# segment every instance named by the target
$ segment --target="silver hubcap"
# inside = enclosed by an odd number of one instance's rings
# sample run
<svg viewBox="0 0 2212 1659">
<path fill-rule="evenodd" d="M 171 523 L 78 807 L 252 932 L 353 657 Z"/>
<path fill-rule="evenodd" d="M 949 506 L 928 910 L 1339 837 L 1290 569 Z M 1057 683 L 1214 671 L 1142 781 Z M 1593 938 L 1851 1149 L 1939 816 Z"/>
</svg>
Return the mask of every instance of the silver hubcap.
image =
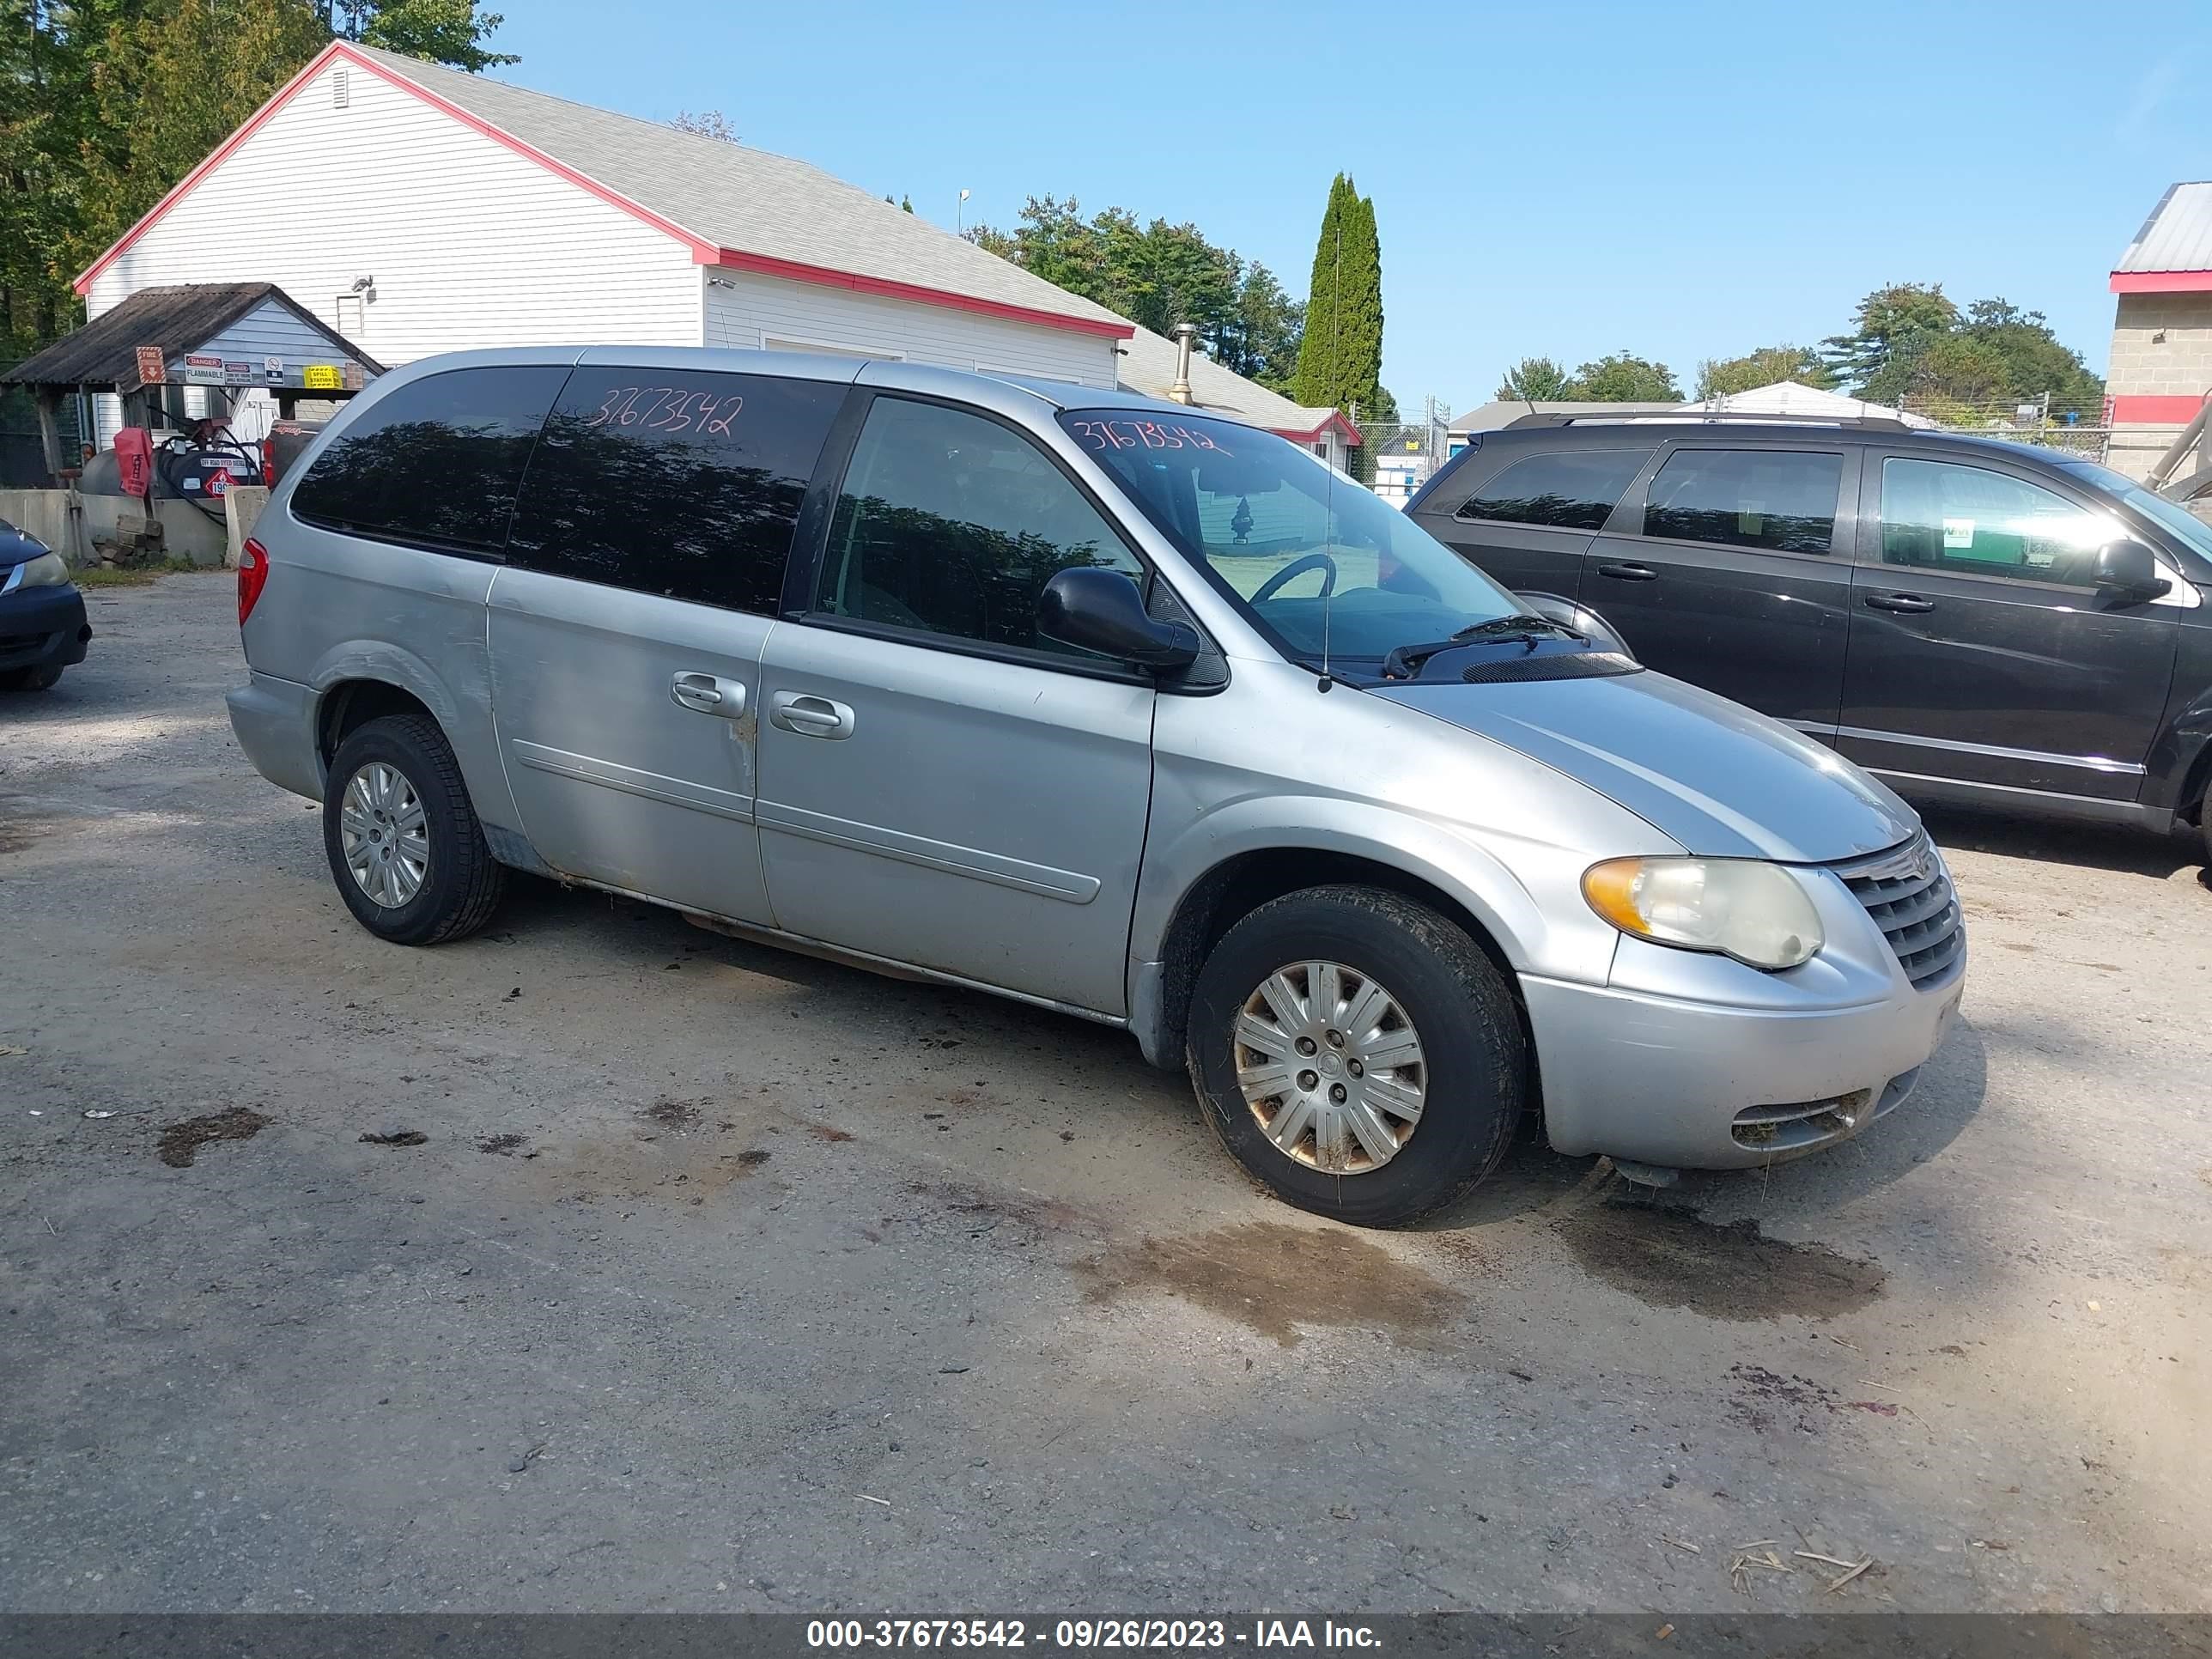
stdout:
<svg viewBox="0 0 2212 1659">
<path fill-rule="evenodd" d="M 365 764 L 349 780 L 341 801 L 339 820 L 341 843 L 345 863 L 360 888 L 375 903 L 392 909 L 405 905 L 419 892 L 427 874 L 429 856 L 425 809 L 411 782 L 392 765 L 380 762 Z"/>
<path fill-rule="evenodd" d="M 1379 982 L 1350 968 L 1331 962 L 1310 962 L 1282 967 L 1262 981 L 1245 1003 L 1233 1031 L 1237 1085 L 1254 1115 L 1277 1149 L 1302 1164 L 1332 1174 L 1357 1175 L 1381 1168 L 1400 1152 L 1418 1127 L 1425 1100 L 1425 1069 L 1419 1034 L 1401 1007 Z"/>
</svg>

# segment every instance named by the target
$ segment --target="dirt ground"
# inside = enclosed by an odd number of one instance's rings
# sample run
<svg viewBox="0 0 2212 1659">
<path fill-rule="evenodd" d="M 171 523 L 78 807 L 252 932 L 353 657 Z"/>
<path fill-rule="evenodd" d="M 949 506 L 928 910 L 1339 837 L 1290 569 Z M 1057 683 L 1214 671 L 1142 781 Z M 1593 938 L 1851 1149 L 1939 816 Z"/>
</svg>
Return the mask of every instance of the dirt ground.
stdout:
<svg viewBox="0 0 2212 1659">
<path fill-rule="evenodd" d="M 1328 1226 L 1257 1194 L 1210 1140 L 1183 1081 L 1149 1071 L 1122 1035 L 982 997 L 883 980 L 702 933 L 653 909 L 526 883 L 483 937 L 428 952 L 381 945 L 349 921 L 329 882 L 312 811 L 254 775 L 232 742 L 220 694 L 242 674 L 228 580 L 187 575 L 92 595 L 93 654 L 48 695 L 0 702 L 0 1603 L 10 1611 L 532 1608 L 975 1611 L 1066 1606 L 1197 1614 L 1259 1608 L 2204 1610 L 2212 1606 L 2212 897 L 2186 845 L 1942 816 L 1973 930 L 1966 1016 L 1909 1106 L 1835 1154 L 1756 1175 L 1695 1179 L 1654 1203 L 1593 1161 L 1558 1158 L 1525 1136 L 1501 1176 L 1436 1226 L 1389 1236 Z"/>
</svg>

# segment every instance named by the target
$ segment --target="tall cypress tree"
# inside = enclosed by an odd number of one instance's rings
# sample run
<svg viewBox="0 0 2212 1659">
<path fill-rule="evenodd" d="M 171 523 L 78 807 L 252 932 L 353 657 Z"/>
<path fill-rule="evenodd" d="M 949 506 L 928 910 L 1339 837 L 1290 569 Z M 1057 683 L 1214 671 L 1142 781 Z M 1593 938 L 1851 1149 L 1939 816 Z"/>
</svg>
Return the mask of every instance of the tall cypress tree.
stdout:
<svg viewBox="0 0 2212 1659">
<path fill-rule="evenodd" d="M 1304 331 L 1291 394 L 1304 406 L 1334 408 L 1370 422 L 1378 413 L 1382 329 L 1379 239 L 1372 202 L 1359 196 L 1351 178 L 1340 173 L 1332 184 L 1315 256 Z M 1359 471 L 1364 453 L 1354 452 L 1355 471 Z"/>
</svg>

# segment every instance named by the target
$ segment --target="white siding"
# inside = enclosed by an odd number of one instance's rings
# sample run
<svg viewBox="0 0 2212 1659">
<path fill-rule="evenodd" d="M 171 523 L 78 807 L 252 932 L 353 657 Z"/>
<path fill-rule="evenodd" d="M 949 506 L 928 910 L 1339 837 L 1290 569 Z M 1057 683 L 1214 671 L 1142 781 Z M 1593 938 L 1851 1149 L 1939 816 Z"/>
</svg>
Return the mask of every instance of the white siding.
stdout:
<svg viewBox="0 0 2212 1659">
<path fill-rule="evenodd" d="M 707 273 L 705 343 L 722 348 L 761 349 L 769 339 L 805 343 L 814 347 L 893 354 L 910 362 L 1036 375 L 1102 387 L 1115 386 L 1115 341 L 1102 336 L 1031 325 L 948 307 L 928 305 L 717 267 Z"/>
<path fill-rule="evenodd" d="M 307 310 L 336 326 L 336 299 L 365 275 L 375 280 L 357 344 L 387 365 L 445 350 L 504 345 L 579 342 L 686 345 L 701 343 L 700 276 L 686 246 L 368 71 L 351 68 L 348 106 L 334 107 L 331 79 L 347 66 L 335 64 L 303 88 L 93 282 L 87 308 L 95 317 L 140 288 L 181 283 L 238 280 L 273 281 Z"/>
</svg>

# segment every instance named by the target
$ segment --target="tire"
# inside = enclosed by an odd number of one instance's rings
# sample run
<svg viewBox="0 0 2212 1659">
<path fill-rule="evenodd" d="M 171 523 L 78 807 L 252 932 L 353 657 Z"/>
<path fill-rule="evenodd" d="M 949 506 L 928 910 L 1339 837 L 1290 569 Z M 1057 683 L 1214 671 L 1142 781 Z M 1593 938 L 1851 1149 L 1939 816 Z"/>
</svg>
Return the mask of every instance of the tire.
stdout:
<svg viewBox="0 0 2212 1659">
<path fill-rule="evenodd" d="M 1354 1225 L 1397 1227 L 1455 1201 L 1494 1170 L 1505 1153 L 1527 1100 L 1527 1054 L 1517 1010 L 1504 977 L 1463 928 L 1429 908 L 1385 890 L 1330 885 L 1297 891 L 1264 903 L 1236 923 L 1214 947 L 1197 978 L 1188 1021 L 1188 1066 L 1208 1124 L 1247 1171 L 1291 1204 Z M 1313 1071 L 1291 1065 L 1289 1081 L 1312 1075 L 1322 1089 L 1277 1096 L 1272 1125 L 1296 1142 L 1296 1153 L 1279 1146 L 1238 1081 L 1238 1048 L 1262 1077 L 1269 1055 L 1241 1043 L 1240 1030 L 1277 1044 L 1285 1025 L 1266 987 L 1303 992 L 1306 1012 L 1313 1009 L 1311 963 L 1338 966 L 1336 1007 L 1360 1011 L 1369 985 L 1391 1003 L 1380 1024 L 1364 1014 L 1321 1035 Z M 1320 1133 L 1294 1133 L 1300 1099 L 1316 1109 L 1335 1086 L 1316 1068 L 1331 1064 L 1345 1088 L 1364 1077 L 1370 1119 L 1400 1141 L 1378 1162 L 1360 1137 L 1324 1148 Z M 1367 1069 L 1353 1064 L 1360 1052 L 1386 1061 L 1407 1051 L 1395 1018 L 1412 1027 L 1419 1065 Z M 1418 1090 L 1419 1115 L 1410 1126 L 1373 1103 Z M 1265 1015 L 1257 1027 L 1239 1023 L 1254 1000 Z"/>
<path fill-rule="evenodd" d="M 322 815 L 326 858 L 343 899 L 359 923 L 382 939 L 408 945 L 435 945 L 465 937 L 486 925 L 504 894 L 507 872 L 490 854 L 453 753 L 436 725 L 421 715 L 392 715 L 369 720 L 344 738 L 331 763 Z M 380 856 L 393 824 L 374 820 L 376 811 L 396 816 L 410 793 L 421 815 L 421 833 L 405 844 L 424 846 L 418 881 L 410 892 L 405 873 L 389 884 L 372 874 L 380 891 L 374 896 L 349 861 L 345 828 L 349 806 L 367 807 L 368 831 L 380 838 L 372 846 L 372 871 L 409 863 Z M 396 775 L 404 786 L 381 803 L 374 797 L 348 802 L 356 780 L 374 781 Z"/>
<path fill-rule="evenodd" d="M 38 691 L 52 688 L 60 678 L 63 668 L 56 665 L 44 665 L 0 672 L 0 690 L 16 692 Z"/>
</svg>

